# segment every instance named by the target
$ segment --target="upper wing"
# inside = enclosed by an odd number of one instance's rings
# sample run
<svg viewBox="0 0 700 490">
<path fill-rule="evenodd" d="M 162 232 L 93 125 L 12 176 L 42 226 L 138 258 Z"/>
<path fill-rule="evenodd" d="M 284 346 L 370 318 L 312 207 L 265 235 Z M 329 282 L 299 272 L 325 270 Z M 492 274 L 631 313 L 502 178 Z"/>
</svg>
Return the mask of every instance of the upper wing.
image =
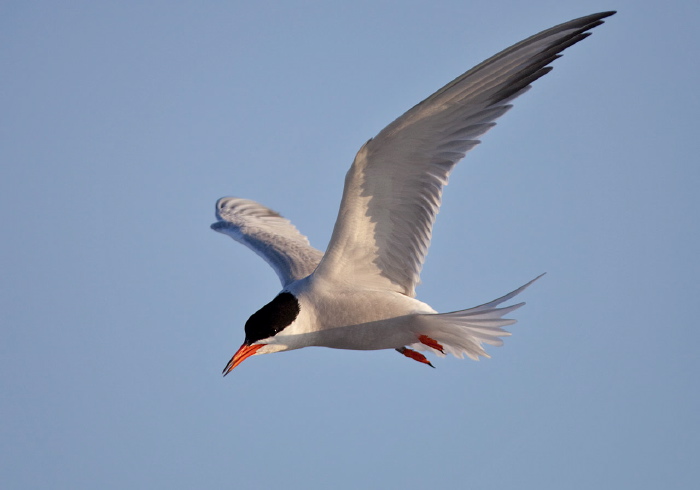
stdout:
<svg viewBox="0 0 700 490">
<path fill-rule="evenodd" d="M 235 240 L 247 246 L 263 258 L 275 271 L 280 279 L 283 287 L 294 281 L 305 277 L 312 273 L 323 256 L 322 252 L 310 246 L 308 239 L 297 230 L 291 223 L 276 212 L 253 201 L 234 197 L 226 197 L 218 200 L 216 207 L 216 215 L 219 221 L 211 225 L 213 230 L 229 235 Z"/>
<path fill-rule="evenodd" d="M 441 202 L 442 190 L 454 165 L 472 148 L 480 142 L 477 138 L 494 126 L 495 120 L 512 107 L 508 103 L 529 89 L 529 84 L 551 70 L 547 65 L 560 56 L 560 52 L 588 36 L 587 31 L 601 24 L 602 20 L 615 12 L 605 12 L 577 19 L 546 30 L 514 45 L 471 69 L 411 109 L 388 126 L 361 148 L 346 176 L 343 195 L 338 216 L 328 249 L 315 274 L 333 279 L 388 289 L 413 296 L 431 237 L 433 223 Z"/>
</svg>

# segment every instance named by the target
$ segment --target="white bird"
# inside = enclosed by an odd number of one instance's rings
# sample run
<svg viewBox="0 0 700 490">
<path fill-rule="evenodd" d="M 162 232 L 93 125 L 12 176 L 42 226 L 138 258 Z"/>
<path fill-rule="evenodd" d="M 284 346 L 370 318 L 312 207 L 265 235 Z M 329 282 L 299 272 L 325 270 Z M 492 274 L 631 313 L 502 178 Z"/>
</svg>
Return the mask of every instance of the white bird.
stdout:
<svg viewBox="0 0 700 490">
<path fill-rule="evenodd" d="M 224 369 L 224 376 L 248 357 L 314 346 L 358 350 L 395 349 L 409 358 L 433 366 L 419 350 L 470 358 L 489 357 L 481 344 L 502 345 L 502 337 L 511 335 L 501 328 L 516 322 L 502 317 L 525 304 L 498 306 L 519 294 L 535 280 L 494 301 L 468 309 L 441 314 L 414 297 L 444 187 L 452 169 L 510 107 L 510 102 L 528 90 L 532 82 L 550 71 L 549 65 L 561 51 L 590 35 L 588 31 L 616 12 L 603 12 L 576 19 L 546 30 L 512 46 L 471 69 L 402 115 L 362 146 L 346 176 L 339 212 L 326 254 L 310 246 L 308 239 L 276 212 L 253 201 L 234 197 L 221 198 L 216 205 L 217 222 L 211 227 L 254 250 L 277 272 L 283 289 L 273 300 L 251 316 L 245 325 L 245 340 Z"/>
</svg>

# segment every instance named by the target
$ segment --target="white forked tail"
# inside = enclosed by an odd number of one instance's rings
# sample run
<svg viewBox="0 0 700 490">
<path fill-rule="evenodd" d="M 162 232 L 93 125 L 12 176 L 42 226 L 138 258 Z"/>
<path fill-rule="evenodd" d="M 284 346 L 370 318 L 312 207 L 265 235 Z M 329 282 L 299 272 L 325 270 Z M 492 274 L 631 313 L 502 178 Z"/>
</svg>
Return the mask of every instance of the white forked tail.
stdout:
<svg viewBox="0 0 700 490">
<path fill-rule="evenodd" d="M 482 344 L 500 346 L 504 343 L 501 337 L 511 336 L 510 332 L 505 331 L 502 327 L 516 323 L 516 319 L 505 319 L 503 316 L 523 306 L 524 302 L 510 306 L 502 307 L 497 306 L 516 296 L 542 276 L 542 274 L 528 283 L 506 295 L 487 303 L 469 309 L 440 314 L 421 314 L 418 319 L 421 333 L 436 341 L 444 348 L 443 352 L 422 343 L 416 343 L 409 346 L 414 350 L 428 350 L 440 356 L 449 353 L 461 359 L 465 355 L 474 360 L 478 360 L 479 356 L 490 357 L 483 348 Z"/>
</svg>

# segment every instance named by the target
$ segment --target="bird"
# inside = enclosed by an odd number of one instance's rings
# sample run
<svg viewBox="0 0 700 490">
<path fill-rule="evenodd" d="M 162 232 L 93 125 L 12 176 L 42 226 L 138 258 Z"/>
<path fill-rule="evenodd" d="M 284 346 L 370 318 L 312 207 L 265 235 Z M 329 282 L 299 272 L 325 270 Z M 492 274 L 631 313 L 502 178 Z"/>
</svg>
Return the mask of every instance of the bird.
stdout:
<svg viewBox="0 0 700 490">
<path fill-rule="evenodd" d="M 542 276 L 499 298 L 472 308 L 441 313 L 415 297 L 443 190 L 454 167 L 512 106 L 511 102 L 530 89 L 532 83 L 553 69 L 550 65 L 567 48 L 584 39 L 615 10 L 581 17 L 545 30 L 511 46 L 462 74 L 392 122 L 361 147 L 345 177 L 339 212 L 325 253 L 311 246 L 307 237 L 279 213 L 254 201 L 232 196 L 217 200 L 215 212 L 217 220 L 211 227 L 253 250 L 275 270 L 283 289 L 245 323 L 245 339 L 223 370 L 224 377 L 249 357 L 314 346 L 354 350 L 394 349 L 407 358 L 435 367 L 422 352 L 475 359 L 489 356 L 483 345 L 500 346 L 510 333 L 502 328 L 517 322 L 503 317 L 525 304 L 504 305 Z"/>
</svg>

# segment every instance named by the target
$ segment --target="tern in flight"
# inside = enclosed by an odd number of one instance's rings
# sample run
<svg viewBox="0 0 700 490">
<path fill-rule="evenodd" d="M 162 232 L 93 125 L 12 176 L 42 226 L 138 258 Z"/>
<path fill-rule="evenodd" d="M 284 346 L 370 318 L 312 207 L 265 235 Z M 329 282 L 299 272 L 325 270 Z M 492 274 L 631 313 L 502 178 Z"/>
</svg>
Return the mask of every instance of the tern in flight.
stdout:
<svg viewBox="0 0 700 490">
<path fill-rule="evenodd" d="M 562 51 L 590 35 L 590 31 L 616 12 L 602 12 L 566 22 L 523 40 L 469 70 L 399 117 L 361 147 L 345 178 L 344 190 L 335 226 L 326 253 L 311 247 L 307 238 L 278 213 L 251 200 L 232 197 L 220 198 L 216 205 L 217 222 L 211 227 L 254 250 L 276 271 L 283 288 L 274 299 L 251 316 L 245 325 L 245 340 L 224 369 L 224 376 L 250 356 L 316 346 L 356 350 L 394 349 L 408 358 L 433 366 L 419 350 L 441 355 L 488 357 L 481 344 L 502 345 L 502 338 L 511 334 L 501 328 L 516 322 L 502 317 L 523 305 L 500 306 L 524 290 L 531 282 L 510 293 L 480 306 L 442 314 L 414 297 L 444 187 L 453 168 L 511 106 L 511 102 L 530 88 L 530 84 L 550 71 L 550 65 Z"/>
</svg>

